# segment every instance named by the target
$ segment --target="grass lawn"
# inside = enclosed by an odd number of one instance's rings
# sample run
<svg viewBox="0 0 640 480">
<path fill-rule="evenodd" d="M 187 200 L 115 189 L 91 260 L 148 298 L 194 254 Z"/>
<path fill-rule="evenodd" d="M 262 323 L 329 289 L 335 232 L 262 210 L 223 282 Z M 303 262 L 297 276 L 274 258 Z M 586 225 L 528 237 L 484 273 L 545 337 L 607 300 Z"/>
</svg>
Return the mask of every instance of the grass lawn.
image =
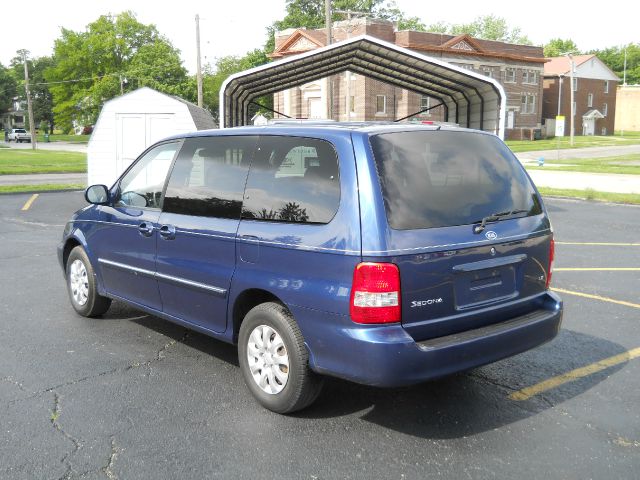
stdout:
<svg viewBox="0 0 640 480">
<path fill-rule="evenodd" d="M 88 143 L 90 135 L 75 135 L 57 134 L 53 134 L 49 136 L 49 142 L 55 142 L 62 141 L 72 143 Z M 41 143 L 45 143 L 44 134 L 41 133 L 36 135 L 37 142 Z"/>
<path fill-rule="evenodd" d="M 0 194 L 19 193 L 26 193 L 46 191 L 69 190 L 83 190 L 86 186 L 79 184 L 39 184 L 37 185 L 14 185 L 0 186 Z"/>
<path fill-rule="evenodd" d="M 628 194 L 608 192 L 600 192 L 590 189 L 582 190 L 564 189 L 560 189 L 545 187 L 538 187 L 538 189 L 543 196 L 547 196 L 566 197 L 590 200 L 618 203 L 640 205 L 640 194 Z"/>
<path fill-rule="evenodd" d="M 633 174 L 640 175 L 640 154 L 631 154 L 627 155 L 598 158 L 570 159 L 546 160 L 543 168 L 533 164 L 526 165 L 527 170 L 541 170 L 564 171 L 599 173 L 628 174 Z"/>
<path fill-rule="evenodd" d="M 86 153 L 40 150 L 34 150 L 2 149 L 0 152 L 0 175 L 5 174 L 59 173 L 83 173 L 87 171 Z"/>
<path fill-rule="evenodd" d="M 625 133 L 624 137 L 618 135 L 606 136 L 574 136 L 574 147 L 570 146 L 570 137 L 559 137 L 534 141 L 509 140 L 505 142 L 513 152 L 519 152 L 576 148 L 606 146 L 612 146 L 640 144 L 640 132 Z"/>
</svg>

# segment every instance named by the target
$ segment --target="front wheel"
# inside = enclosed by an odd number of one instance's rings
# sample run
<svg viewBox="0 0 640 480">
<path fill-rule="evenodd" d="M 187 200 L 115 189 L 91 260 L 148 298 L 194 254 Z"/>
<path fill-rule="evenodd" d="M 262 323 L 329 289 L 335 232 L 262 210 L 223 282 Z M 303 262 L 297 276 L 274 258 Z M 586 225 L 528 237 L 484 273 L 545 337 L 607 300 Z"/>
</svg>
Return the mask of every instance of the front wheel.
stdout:
<svg viewBox="0 0 640 480">
<path fill-rule="evenodd" d="M 104 314 L 109 308 L 111 303 L 111 299 L 99 295 L 97 291 L 95 277 L 93 269 L 84 249 L 80 246 L 76 246 L 70 253 L 66 265 L 66 269 L 67 285 L 71 303 L 76 312 L 81 315 L 87 317 L 92 317 Z"/>
<path fill-rule="evenodd" d="M 308 355 L 302 335 L 295 321 L 287 309 L 281 304 L 270 302 L 255 306 L 246 316 L 239 331 L 239 363 L 246 383 L 253 396 L 266 408 L 277 413 L 289 413 L 303 409 L 315 401 L 322 388 L 322 378 L 310 370 L 308 363 Z"/>
</svg>

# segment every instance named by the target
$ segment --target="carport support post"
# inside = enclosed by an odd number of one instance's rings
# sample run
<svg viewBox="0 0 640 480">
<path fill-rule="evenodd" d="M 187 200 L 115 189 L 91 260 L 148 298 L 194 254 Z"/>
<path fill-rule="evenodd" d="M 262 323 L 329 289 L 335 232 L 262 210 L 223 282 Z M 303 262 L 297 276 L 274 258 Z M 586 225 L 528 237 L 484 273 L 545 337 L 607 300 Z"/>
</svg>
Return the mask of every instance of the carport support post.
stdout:
<svg viewBox="0 0 640 480">
<path fill-rule="evenodd" d="M 331 0 L 325 0 L 325 21 L 326 33 L 327 37 L 326 42 L 327 46 L 332 43 L 332 21 L 331 4 Z M 327 115 L 328 119 L 333 119 L 333 96 L 332 79 L 330 74 L 327 78 Z"/>
</svg>

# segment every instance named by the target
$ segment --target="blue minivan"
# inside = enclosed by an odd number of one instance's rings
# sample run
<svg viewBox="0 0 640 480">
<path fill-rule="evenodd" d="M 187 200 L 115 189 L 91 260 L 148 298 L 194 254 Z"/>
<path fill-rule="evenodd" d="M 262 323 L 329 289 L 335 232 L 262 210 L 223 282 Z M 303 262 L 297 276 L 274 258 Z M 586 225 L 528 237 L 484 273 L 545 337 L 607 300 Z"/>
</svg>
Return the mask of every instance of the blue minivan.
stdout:
<svg viewBox="0 0 640 480">
<path fill-rule="evenodd" d="M 440 125 L 384 124 L 294 124 L 203 131 L 169 138 L 149 147 L 110 188 L 104 185 L 89 186 L 84 197 L 91 204 L 75 213 L 67 224 L 58 251 L 73 308 L 82 316 L 94 317 L 105 313 L 114 299 L 215 338 L 238 345 L 240 368 L 250 391 L 263 406 L 278 413 L 294 412 L 311 404 L 319 394 L 325 374 L 381 388 L 410 385 L 486 364 L 530 349 L 556 337 L 562 318 L 562 300 L 549 290 L 554 254 L 553 229 L 539 193 L 514 155 L 497 136 L 483 132 Z"/>
</svg>

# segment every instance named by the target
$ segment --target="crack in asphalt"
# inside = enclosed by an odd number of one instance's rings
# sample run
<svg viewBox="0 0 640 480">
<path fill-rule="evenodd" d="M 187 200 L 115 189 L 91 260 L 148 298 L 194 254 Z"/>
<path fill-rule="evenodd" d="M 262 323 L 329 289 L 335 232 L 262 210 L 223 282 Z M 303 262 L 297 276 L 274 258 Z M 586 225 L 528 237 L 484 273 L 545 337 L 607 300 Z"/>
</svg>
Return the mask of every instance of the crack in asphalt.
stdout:
<svg viewBox="0 0 640 480">
<path fill-rule="evenodd" d="M 27 391 L 24 387 L 22 383 L 19 382 L 12 377 L 11 376 L 7 376 L 0 379 L 1 381 L 5 381 L 12 384 L 16 386 L 22 391 Z"/>
<path fill-rule="evenodd" d="M 117 480 L 118 478 L 113 469 L 116 460 L 121 451 L 112 435 L 111 440 L 111 451 L 106 465 L 97 470 L 74 475 L 73 465 L 69 459 L 83 447 L 81 440 L 67 432 L 59 420 L 62 410 L 62 397 L 57 391 L 58 389 L 79 384 L 97 378 L 117 373 L 124 373 L 142 367 L 148 367 L 150 373 L 152 365 L 166 358 L 166 352 L 178 343 L 182 343 L 189 337 L 190 331 L 186 329 L 184 333 L 179 339 L 172 339 L 157 350 L 154 357 L 144 362 L 136 362 L 123 367 L 116 368 L 57 385 L 34 393 L 26 397 L 10 401 L 8 405 L 31 399 L 52 392 L 54 402 L 50 417 L 51 426 L 72 444 L 72 448 L 59 461 L 67 468 L 59 480 L 68 480 L 74 477 L 81 478 L 93 473 L 101 472 L 111 480 Z M 27 391 L 22 384 L 12 377 L 8 376 L 0 379 L 16 386 L 22 391 Z"/>
<path fill-rule="evenodd" d="M 71 451 L 66 453 L 61 460 L 61 463 L 67 467 L 66 471 L 60 479 L 61 480 L 71 478 L 73 469 L 69 459 L 73 455 L 82 448 L 82 443 L 75 437 L 69 434 L 62 426 L 58 420 L 62 412 L 61 401 L 61 397 L 57 392 L 53 391 L 54 399 L 54 407 L 50 419 L 51 423 L 55 430 L 62 434 L 64 437 L 72 443 L 73 447 Z"/>
<path fill-rule="evenodd" d="M 111 453 L 106 466 L 101 471 L 106 475 L 108 479 L 113 480 L 117 480 L 118 478 L 116 474 L 114 473 L 112 469 L 119 452 L 119 450 L 115 441 L 115 439 L 112 435 L 111 440 Z"/>
<path fill-rule="evenodd" d="M 155 358 L 153 358 L 144 362 L 137 362 L 125 367 L 124 371 L 128 371 L 137 368 L 143 367 L 147 367 L 149 376 L 150 376 L 151 372 L 151 366 L 156 363 L 164 359 L 166 351 L 178 343 L 183 343 L 188 337 L 191 331 L 186 330 L 180 339 L 172 339 L 156 352 Z"/>
<path fill-rule="evenodd" d="M 177 340 L 173 339 L 165 344 L 158 350 L 152 359 L 142 362 L 135 362 L 124 367 L 118 367 L 92 375 L 90 375 L 77 379 L 52 386 L 43 390 L 35 392 L 28 396 L 21 398 L 12 400 L 6 404 L 11 405 L 27 400 L 38 397 L 44 394 L 53 393 L 57 395 L 56 390 L 75 385 L 101 377 L 118 373 L 124 373 L 142 367 L 148 367 L 150 371 L 152 365 L 164 359 L 166 351 L 178 343 L 184 342 L 190 336 L 190 331 L 186 330 L 184 334 Z M 16 385 L 23 391 L 27 391 L 22 385 L 11 377 L 5 377 L 0 380 L 11 382 Z"/>
</svg>

